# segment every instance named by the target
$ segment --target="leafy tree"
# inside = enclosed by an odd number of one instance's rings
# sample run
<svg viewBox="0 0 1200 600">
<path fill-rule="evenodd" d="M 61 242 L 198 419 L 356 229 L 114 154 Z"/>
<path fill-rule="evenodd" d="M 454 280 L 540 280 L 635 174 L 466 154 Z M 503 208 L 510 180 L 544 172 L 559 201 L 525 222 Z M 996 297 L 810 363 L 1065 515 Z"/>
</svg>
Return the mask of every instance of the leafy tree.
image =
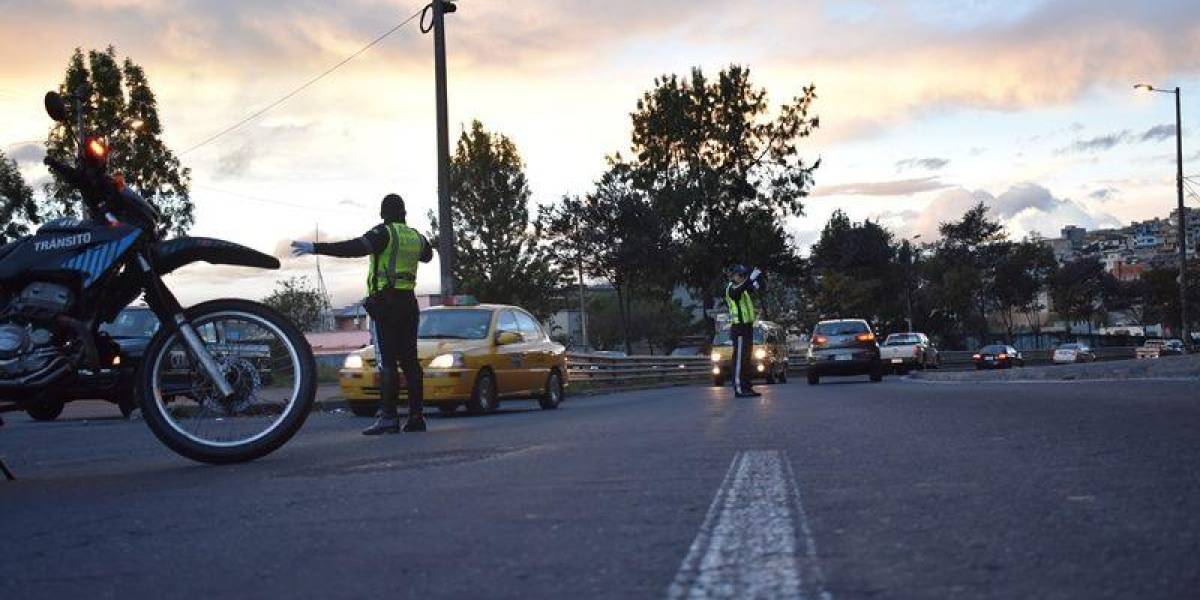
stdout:
<svg viewBox="0 0 1200 600">
<path fill-rule="evenodd" d="M 1171 268 L 1159 268 L 1146 271 L 1142 276 L 1144 300 L 1143 319 L 1147 322 L 1162 322 L 1175 332 L 1181 331 L 1179 316 L 1179 304 L 1178 270 Z M 1195 331 L 1195 321 L 1200 315 L 1200 286 L 1194 282 L 1200 281 L 1200 262 L 1192 261 L 1188 266 L 1188 278 L 1189 284 L 1187 288 L 1188 315 L 1192 321 L 1193 331 Z"/>
<path fill-rule="evenodd" d="M 1057 264 L 1052 249 L 1039 241 L 1026 240 L 1018 243 L 997 243 L 996 248 L 999 258 L 995 267 L 994 288 L 990 297 L 994 308 L 1005 328 L 1006 340 L 1011 343 L 1015 329 L 1017 313 L 1035 314 L 1045 307 L 1039 303 L 1039 296 L 1057 269 Z"/>
<path fill-rule="evenodd" d="M 285 315 L 304 331 L 311 331 L 320 327 L 323 313 L 330 309 L 328 299 L 305 277 L 295 277 L 278 282 L 271 294 L 261 301 Z"/>
<path fill-rule="evenodd" d="M 567 270 L 580 264 L 588 276 L 605 280 L 614 287 L 624 340 L 630 342 L 630 302 L 635 289 L 648 296 L 669 296 L 676 280 L 670 267 L 673 254 L 671 241 L 660 217 L 649 203 L 645 195 L 632 187 L 629 168 L 620 164 L 612 166 L 597 183 L 594 191 L 586 196 L 567 196 L 555 205 L 542 207 L 538 221 L 539 236 L 548 241 L 546 248 L 562 270 Z"/>
<path fill-rule="evenodd" d="M 767 118 L 768 104 L 766 91 L 753 85 L 748 68 L 733 65 L 711 80 L 697 67 L 688 79 L 669 74 L 655 80 L 654 88 L 644 94 L 632 116 L 633 129 L 630 159 L 614 156 L 613 163 L 629 165 L 633 188 L 645 193 L 656 214 L 660 215 L 679 252 L 678 278 L 693 291 L 703 296 L 707 310 L 722 286 L 724 269 L 734 261 L 771 267 L 782 262 L 795 262 L 792 245 L 780 223 L 784 217 L 801 214 L 818 162 L 806 163 L 799 155 L 798 143 L 818 126 L 818 118 L 809 114 L 816 96 L 814 86 L 805 87 L 801 95 L 783 106 L 774 120 Z"/>
<path fill-rule="evenodd" d="M 1067 321 L 1068 333 L 1073 322 L 1087 321 L 1090 332 L 1092 321 L 1102 308 L 1102 299 L 1107 283 L 1106 278 L 1112 277 L 1104 271 L 1103 265 L 1096 257 L 1087 257 L 1065 264 L 1050 280 L 1050 295 L 1054 308 Z"/>
<path fill-rule="evenodd" d="M 514 143 L 504 134 L 488 132 L 479 121 L 474 121 L 470 129 L 461 133 L 450 167 L 450 188 L 456 252 L 454 275 L 462 290 L 484 301 L 517 304 L 543 318 L 553 310 L 553 292 L 565 283 L 567 274 L 556 268 L 546 250 L 538 245 L 529 212 L 530 191 L 520 156 Z M 437 217 L 431 211 L 430 218 L 434 232 L 438 229 Z"/>
<path fill-rule="evenodd" d="M 85 123 L 88 132 L 105 136 L 110 148 L 110 172 L 122 174 L 127 182 L 159 209 L 163 216 L 162 233 L 170 235 L 184 235 L 194 222 L 193 207 L 190 197 L 190 169 L 181 166 L 180 161 L 162 140 L 163 128 L 157 112 L 157 103 L 143 69 L 128 58 L 119 64 L 114 47 L 110 46 L 105 51 L 91 50 L 86 55 L 77 48 L 69 62 L 60 92 L 69 93 L 82 89 L 90 90 L 92 109 L 86 112 Z M 76 191 L 55 175 L 53 181 L 46 185 L 47 200 L 41 211 L 46 214 L 77 215 L 80 204 Z M 51 128 L 46 144 L 48 156 L 69 162 L 75 156 L 77 141 L 74 117 Z M 128 125 L 134 122 L 141 124 L 135 129 Z"/>
<path fill-rule="evenodd" d="M 25 182 L 18 169 L 17 163 L 0 152 L 0 224 L 0 245 L 29 234 L 29 226 L 38 224 L 40 220 L 32 189 Z"/>
<path fill-rule="evenodd" d="M 863 317 L 885 329 L 895 329 L 904 321 L 904 272 L 896 260 L 897 250 L 892 241 L 892 234 L 879 224 L 868 220 L 861 223 L 853 223 L 845 213 L 838 209 L 830 218 L 813 248 L 810 260 L 814 273 L 818 278 L 817 307 L 827 317 Z"/>
<path fill-rule="evenodd" d="M 1006 235 L 1000 222 L 988 218 L 988 208 L 979 202 L 958 220 L 941 223 L 939 227 L 941 238 L 936 246 L 932 257 L 923 264 L 922 271 L 928 286 L 928 298 L 935 303 L 931 308 L 931 321 L 939 324 L 945 337 L 955 344 L 964 344 L 968 335 L 973 334 L 982 340 L 988 337 L 988 312 L 993 305 L 997 268 L 1010 247 L 1005 240 Z"/>
</svg>

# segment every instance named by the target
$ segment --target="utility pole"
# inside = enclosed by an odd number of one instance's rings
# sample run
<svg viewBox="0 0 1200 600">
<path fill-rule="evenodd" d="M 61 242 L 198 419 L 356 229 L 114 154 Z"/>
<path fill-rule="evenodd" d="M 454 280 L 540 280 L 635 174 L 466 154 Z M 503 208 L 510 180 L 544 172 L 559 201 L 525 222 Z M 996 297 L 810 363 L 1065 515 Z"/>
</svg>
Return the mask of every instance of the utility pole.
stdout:
<svg viewBox="0 0 1200 600">
<path fill-rule="evenodd" d="M 579 304 L 581 328 L 582 348 L 582 352 L 588 352 L 590 347 L 588 335 L 587 322 L 587 316 L 585 298 L 585 288 L 583 262 L 583 255 L 582 251 L 577 251 L 577 265 L 579 277 Z M 579 220 L 576 216 L 575 223 L 576 240 L 580 240 L 579 231 Z"/>
<path fill-rule="evenodd" d="M 445 32 L 445 12 L 455 12 L 457 6 L 444 0 L 432 0 L 432 5 L 434 42 L 437 133 L 438 189 L 438 217 L 439 221 L 438 242 L 438 251 L 440 264 L 441 296 L 444 305 L 455 292 L 455 282 L 453 277 L 454 253 L 454 238 L 449 187 L 449 153 Z"/>
<path fill-rule="evenodd" d="M 1182 340 L 1186 348 L 1192 349 L 1193 345 L 1190 333 L 1187 310 L 1187 261 L 1186 210 L 1184 202 L 1184 187 L 1181 112 L 1181 91 L 1179 86 L 1174 88 L 1176 113 L 1177 169 L 1177 198 L 1178 222 L 1177 227 L 1179 259 L 1179 294 Z"/>
</svg>

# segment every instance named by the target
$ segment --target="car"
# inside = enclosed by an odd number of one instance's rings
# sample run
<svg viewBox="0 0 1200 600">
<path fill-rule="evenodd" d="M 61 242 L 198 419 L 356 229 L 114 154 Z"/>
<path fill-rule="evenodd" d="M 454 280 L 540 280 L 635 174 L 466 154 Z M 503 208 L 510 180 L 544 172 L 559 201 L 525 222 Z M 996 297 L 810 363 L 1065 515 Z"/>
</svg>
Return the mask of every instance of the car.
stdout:
<svg viewBox="0 0 1200 600">
<path fill-rule="evenodd" d="M 753 354 L 751 358 L 752 370 L 748 380 L 763 379 L 767 384 L 786 383 L 788 375 L 788 348 L 785 329 L 776 323 L 768 321 L 759 321 L 755 323 L 753 337 Z M 714 336 L 710 356 L 713 386 L 720 387 L 733 379 L 734 349 L 730 326 L 725 325 Z"/>
<path fill-rule="evenodd" d="M 865 319 L 839 319 L 821 321 L 814 328 L 807 357 L 807 380 L 810 385 L 817 385 L 823 376 L 842 376 L 869 375 L 871 382 L 881 382 L 884 375 L 884 367 L 876 335 Z"/>
<path fill-rule="evenodd" d="M 1067 364 L 1093 362 L 1096 360 L 1096 355 L 1092 349 L 1085 344 L 1081 343 L 1066 343 L 1058 346 L 1052 354 L 1052 362 L 1055 364 Z"/>
<path fill-rule="evenodd" d="M 1136 358 L 1140 359 L 1153 358 L 1158 358 L 1162 356 L 1177 356 L 1187 354 L 1187 350 L 1180 339 L 1165 339 L 1153 338 L 1145 341 L 1144 345 L 1136 350 Z"/>
<path fill-rule="evenodd" d="M 895 372 L 902 373 L 914 369 L 937 368 L 940 364 L 940 353 L 923 332 L 891 333 L 885 340 L 881 348 L 881 358 L 885 366 Z"/>
<path fill-rule="evenodd" d="M 30 417 L 39 421 L 53 421 L 60 416 L 67 403 L 79 400 L 105 400 L 116 404 L 123 417 L 129 417 L 138 406 L 135 390 L 137 372 L 150 340 L 159 328 L 159 320 L 149 308 L 144 306 L 131 306 L 124 309 L 111 321 L 100 326 L 101 361 L 108 366 L 98 369 L 80 369 L 75 378 L 64 385 L 42 393 L 52 396 L 35 403 L 26 411 Z"/>
<path fill-rule="evenodd" d="M 445 414 L 452 414 L 462 405 L 473 415 L 494 412 L 503 400 L 535 399 L 543 409 L 556 409 L 564 398 L 569 382 L 565 347 L 553 341 L 530 313 L 516 306 L 463 302 L 421 310 L 418 329 L 418 356 L 424 375 L 424 402 Z M 352 411 L 359 416 L 375 415 L 380 394 L 375 349 L 369 346 L 348 355 L 339 374 L 340 388 Z"/>
<path fill-rule="evenodd" d="M 1022 354 L 1012 346 L 1001 344 L 991 344 L 983 347 L 972 356 L 972 361 L 977 370 L 988 369 L 1009 369 L 1015 366 L 1024 366 L 1024 359 Z"/>
</svg>

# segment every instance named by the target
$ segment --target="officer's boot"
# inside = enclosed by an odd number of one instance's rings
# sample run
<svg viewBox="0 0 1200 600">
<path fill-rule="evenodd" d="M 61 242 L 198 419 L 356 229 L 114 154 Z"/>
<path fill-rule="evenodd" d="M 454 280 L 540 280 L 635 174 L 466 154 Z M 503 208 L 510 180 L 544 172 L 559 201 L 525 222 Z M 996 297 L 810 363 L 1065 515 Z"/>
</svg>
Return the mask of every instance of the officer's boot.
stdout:
<svg viewBox="0 0 1200 600">
<path fill-rule="evenodd" d="M 400 432 L 400 425 L 398 415 L 389 416 L 380 415 L 373 425 L 363 430 L 361 434 L 371 436 L 385 434 L 392 434 Z"/>
<path fill-rule="evenodd" d="M 425 432 L 427 429 L 425 420 L 422 414 L 416 414 L 408 417 L 405 422 L 402 430 L 407 433 L 416 432 Z"/>
</svg>

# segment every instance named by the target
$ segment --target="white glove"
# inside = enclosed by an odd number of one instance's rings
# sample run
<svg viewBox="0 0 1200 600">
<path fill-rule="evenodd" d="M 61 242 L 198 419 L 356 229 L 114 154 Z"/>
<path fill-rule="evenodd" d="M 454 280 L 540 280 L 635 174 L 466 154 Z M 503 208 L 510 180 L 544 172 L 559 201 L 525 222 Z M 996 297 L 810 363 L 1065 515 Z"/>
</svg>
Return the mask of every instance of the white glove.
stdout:
<svg viewBox="0 0 1200 600">
<path fill-rule="evenodd" d="M 315 250 L 315 245 L 313 242 L 299 241 L 292 241 L 291 244 L 292 252 L 293 256 L 298 256 L 296 257 L 313 254 Z"/>
<path fill-rule="evenodd" d="M 758 279 L 762 274 L 760 270 L 756 267 L 751 273 L 748 278 L 753 281 Z"/>
</svg>

